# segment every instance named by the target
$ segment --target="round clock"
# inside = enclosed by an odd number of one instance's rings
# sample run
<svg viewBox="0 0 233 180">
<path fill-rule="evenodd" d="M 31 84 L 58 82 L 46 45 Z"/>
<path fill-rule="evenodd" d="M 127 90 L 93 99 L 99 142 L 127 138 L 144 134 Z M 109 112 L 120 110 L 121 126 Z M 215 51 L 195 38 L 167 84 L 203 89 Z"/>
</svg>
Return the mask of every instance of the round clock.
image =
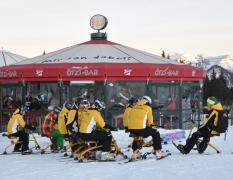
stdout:
<svg viewBox="0 0 233 180">
<path fill-rule="evenodd" d="M 101 30 L 105 28 L 107 26 L 108 22 L 106 17 L 102 15 L 98 14 L 94 15 L 90 20 L 90 25 L 92 29 L 97 30 Z"/>
</svg>

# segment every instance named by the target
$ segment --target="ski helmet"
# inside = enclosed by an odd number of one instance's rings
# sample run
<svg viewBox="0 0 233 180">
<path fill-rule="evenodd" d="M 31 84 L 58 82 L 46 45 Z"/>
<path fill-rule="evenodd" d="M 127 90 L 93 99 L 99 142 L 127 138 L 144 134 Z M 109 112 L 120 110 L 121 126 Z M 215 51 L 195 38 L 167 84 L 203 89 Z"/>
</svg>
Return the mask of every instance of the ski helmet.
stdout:
<svg viewBox="0 0 233 180">
<path fill-rule="evenodd" d="M 100 111 L 106 108 L 105 103 L 104 102 L 97 99 L 97 101 L 96 99 L 94 103 L 95 107 L 99 110 L 97 111 Z"/>
<path fill-rule="evenodd" d="M 212 96 L 208 98 L 207 101 L 207 105 L 210 105 L 211 106 L 216 104 L 217 103 L 217 99 L 214 97 Z"/>
<path fill-rule="evenodd" d="M 70 102 L 66 102 L 64 106 L 69 110 L 72 108 L 72 103 Z"/>
<path fill-rule="evenodd" d="M 79 103 L 82 105 L 86 108 L 90 106 L 90 102 L 87 100 L 83 100 Z"/>
<path fill-rule="evenodd" d="M 25 113 L 28 109 L 27 108 L 25 105 L 21 105 L 19 108 L 19 109 L 21 113 Z"/>
<path fill-rule="evenodd" d="M 150 106 L 152 103 L 152 99 L 148 96 L 143 96 L 142 99 L 146 100 Z"/>
<path fill-rule="evenodd" d="M 59 106 L 55 106 L 54 109 L 55 112 L 59 113 L 61 110 L 61 108 Z"/>
<path fill-rule="evenodd" d="M 135 105 L 133 104 L 137 103 L 138 99 L 134 97 L 131 97 L 128 101 L 129 106 L 130 105 Z"/>
</svg>

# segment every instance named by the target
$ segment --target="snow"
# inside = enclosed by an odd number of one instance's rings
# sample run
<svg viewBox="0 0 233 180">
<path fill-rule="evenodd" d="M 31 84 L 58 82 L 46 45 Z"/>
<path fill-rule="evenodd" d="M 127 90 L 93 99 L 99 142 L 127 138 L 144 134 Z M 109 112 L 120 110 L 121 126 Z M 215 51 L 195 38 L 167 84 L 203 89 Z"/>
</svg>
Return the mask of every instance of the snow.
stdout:
<svg viewBox="0 0 233 180">
<path fill-rule="evenodd" d="M 193 180 L 207 180 L 205 179 L 217 180 L 221 179 L 228 180 L 233 180 L 233 154 L 230 153 L 233 151 L 233 127 L 230 127 L 227 136 L 227 140 L 224 142 L 224 134 L 219 137 L 215 137 L 210 140 L 212 144 L 219 148 L 222 154 L 216 154 L 212 149 L 208 148 L 204 154 L 199 154 L 195 151 L 191 151 L 191 153 L 187 155 L 182 155 L 176 150 L 170 142 L 162 148 L 169 150 L 173 155 L 159 161 L 151 159 L 124 164 L 120 164 L 117 162 L 102 162 L 78 163 L 72 159 L 63 157 L 62 153 L 54 154 L 35 154 L 23 156 L 19 154 L 7 155 L 0 155 L 0 179 L 3 180 L 54 180 L 52 179 L 61 180 L 65 179 L 74 180 L 84 179 L 93 180 L 117 180 L 121 179 L 134 180 L 139 180 L 143 179 L 148 180 L 152 179 L 157 180 L 163 179 L 164 180 L 184 179 Z M 113 135 L 124 152 L 128 155 L 131 153 L 127 151 L 127 145 L 133 140 L 123 131 L 113 132 Z M 10 143 L 9 139 L 0 136 L 0 151 L 3 152 L 5 147 Z M 37 139 L 41 147 L 45 147 L 49 142 L 47 138 L 36 135 Z M 144 151 L 152 149 L 150 148 L 145 148 Z"/>
<path fill-rule="evenodd" d="M 217 65 L 229 71 L 229 72 L 233 72 L 233 55 L 225 55 L 213 56 L 209 56 L 202 54 L 196 54 L 180 53 L 170 52 L 169 55 L 171 60 L 177 61 L 178 60 L 183 60 L 186 64 L 190 64 L 194 66 L 200 66 L 206 70 L 207 70 L 216 65 Z M 203 64 L 198 63 L 198 62 L 200 59 L 201 56 L 203 58 L 203 62 L 200 62 Z"/>
</svg>

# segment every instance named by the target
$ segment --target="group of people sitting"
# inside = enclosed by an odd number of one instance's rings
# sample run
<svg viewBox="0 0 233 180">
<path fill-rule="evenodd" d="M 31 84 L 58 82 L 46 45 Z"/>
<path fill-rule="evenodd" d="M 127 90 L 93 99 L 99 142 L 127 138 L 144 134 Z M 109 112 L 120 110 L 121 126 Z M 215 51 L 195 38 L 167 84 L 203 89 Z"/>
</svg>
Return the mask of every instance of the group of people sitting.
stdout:
<svg viewBox="0 0 233 180">
<path fill-rule="evenodd" d="M 44 119 L 42 127 L 42 135 L 50 138 L 52 145 L 52 150 L 57 151 L 64 149 L 64 141 L 67 140 L 71 142 L 75 142 L 80 138 L 85 141 L 95 141 L 102 147 L 96 153 L 99 160 L 112 160 L 115 158 L 111 151 L 112 136 L 111 131 L 117 130 L 116 127 L 113 127 L 105 122 L 100 112 L 105 109 L 105 104 L 103 101 L 96 99 L 92 104 L 86 99 L 79 97 L 74 103 L 66 102 L 62 108 L 55 106 L 56 107 L 51 106 L 48 108 L 49 112 Z M 154 123 L 151 105 L 152 105 L 152 99 L 148 96 L 144 96 L 139 99 L 132 97 L 129 99 L 124 112 L 123 122 L 126 132 L 130 132 L 131 135 L 145 138 L 151 136 L 153 143 L 154 154 L 156 158 L 160 158 L 166 156 L 167 152 L 162 151 L 162 147 L 160 134 Z M 204 137 L 204 140 L 208 139 L 215 129 L 222 111 L 223 110 L 221 104 L 214 98 L 209 98 L 207 101 L 209 111 L 209 115 L 199 130 L 195 133 L 192 136 L 185 146 L 179 144 L 179 150 L 184 154 L 188 154 L 200 137 Z M 29 142 L 29 137 L 28 133 L 24 131 L 25 128 L 33 131 L 37 128 L 31 126 L 24 121 L 23 116 L 26 110 L 25 106 L 20 106 L 13 114 L 8 123 L 7 132 L 8 130 L 8 137 L 13 138 L 17 137 L 24 143 L 15 145 L 14 151 L 18 151 L 25 153 L 29 150 L 28 146 Z M 132 143 L 132 149 L 135 150 L 139 147 Z M 76 149 L 72 149 L 73 152 Z"/>
</svg>

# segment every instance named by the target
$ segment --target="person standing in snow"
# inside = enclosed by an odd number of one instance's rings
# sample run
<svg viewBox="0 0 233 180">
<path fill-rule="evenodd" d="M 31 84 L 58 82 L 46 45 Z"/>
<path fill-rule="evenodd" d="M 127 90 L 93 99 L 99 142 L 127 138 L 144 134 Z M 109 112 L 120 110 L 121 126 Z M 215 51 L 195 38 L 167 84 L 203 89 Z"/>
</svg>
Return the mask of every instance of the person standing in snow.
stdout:
<svg viewBox="0 0 233 180">
<path fill-rule="evenodd" d="M 141 100 L 139 100 L 135 106 L 132 109 L 130 113 L 129 120 L 128 128 L 130 133 L 134 134 L 136 136 L 141 136 L 144 138 L 151 136 L 152 136 L 153 143 L 154 153 L 155 154 L 157 159 L 159 159 L 167 155 L 162 151 L 160 150 L 162 149 L 160 133 L 157 130 L 153 124 L 153 115 L 151 106 L 152 102 L 151 98 L 148 96 L 143 96 Z M 133 145 L 132 148 L 134 148 Z M 132 149 L 135 150 L 137 149 Z"/>
<path fill-rule="evenodd" d="M 22 152 L 20 153 L 25 154 L 29 153 L 29 134 L 24 131 L 24 129 L 28 129 L 34 131 L 36 130 L 36 128 L 30 125 L 26 124 L 25 120 L 23 118 L 24 115 L 27 110 L 26 106 L 22 105 L 18 108 L 17 108 L 11 117 L 8 123 L 7 128 L 8 137 L 12 139 L 16 138 L 17 137 L 19 138 L 18 141 L 23 143 L 20 143 L 16 144 L 14 148 L 14 152 Z"/>
<path fill-rule="evenodd" d="M 217 130 L 218 123 L 222 120 L 223 114 L 223 108 L 220 102 L 219 103 L 215 97 L 209 97 L 207 100 L 207 106 L 208 114 L 204 120 L 203 124 L 200 127 L 195 133 L 194 132 L 189 140 L 188 138 L 186 145 L 181 145 L 180 143 L 177 147 L 179 151 L 183 154 L 188 154 L 193 148 L 196 143 L 199 152 L 200 153 L 204 152 L 207 147 L 210 140 L 210 137 L 215 136 L 220 134 Z M 199 138 L 203 138 L 204 139 L 200 142 L 202 143 L 198 143 Z"/>
</svg>

